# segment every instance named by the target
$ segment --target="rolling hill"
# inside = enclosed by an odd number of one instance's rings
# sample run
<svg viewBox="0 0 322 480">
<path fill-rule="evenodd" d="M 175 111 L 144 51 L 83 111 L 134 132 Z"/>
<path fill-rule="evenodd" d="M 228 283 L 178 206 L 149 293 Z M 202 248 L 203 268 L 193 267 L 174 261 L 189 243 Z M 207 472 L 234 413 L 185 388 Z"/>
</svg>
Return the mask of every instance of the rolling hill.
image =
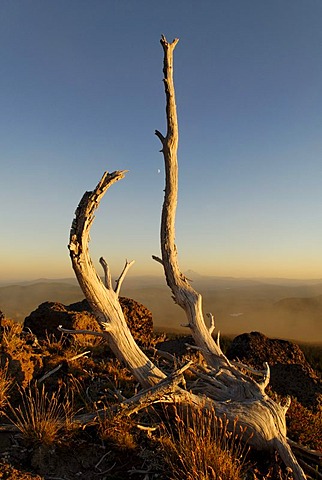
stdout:
<svg viewBox="0 0 322 480">
<path fill-rule="evenodd" d="M 292 339 L 297 341 L 322 342 L 322 281 L 310 280 L 305 281 L 273 279 L 268 280 L 225 277 L 205 277 L 188 271 L 187 276 L 193 280 L 192 284 L 203 296 L 204 311 L 215 314 L 217 328 L 223 333 L 232 335 L 257 330 L 269 336 Z M 20 322 L 40 304 L 46 301 L 52 301 L 69 304 L 82 299 L 83 295 L 74 279 L 66 279 L 54 280 L 43 279 L 35 281 L 0 287 L 0 309 L 8 316 Z M 155 327 L 169 331 L 186 331 L 179 326 L 185 322 L 184 312 L 172 301 L 171 294 L 162 277 L 146 276 L 142 277 L 128 276 L 124 283 L 121 294 L 141 302 L 152 311 Z"/>
</svg>

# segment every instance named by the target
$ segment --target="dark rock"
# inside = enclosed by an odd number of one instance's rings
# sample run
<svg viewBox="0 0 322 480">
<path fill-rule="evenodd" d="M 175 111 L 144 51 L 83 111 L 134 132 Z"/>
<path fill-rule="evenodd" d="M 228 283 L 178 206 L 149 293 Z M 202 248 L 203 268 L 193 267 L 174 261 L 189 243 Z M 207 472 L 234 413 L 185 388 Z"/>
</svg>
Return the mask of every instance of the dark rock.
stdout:
<svg viewBox="0 0 322 480">
<path fill-rule="evenodd" d="M 142 304 L 132 299 L 125 297 L 119 297 L 119 299 L 124 315 L 132 334 L 136 341 L 142 344 L 149 344 L 153 335 L 153 320 L 151 311 Z"/>
<path fill-rule="evenodd" d="M 189 352 L 189 345 L 196 345 L 192 336 L 179 336 L 173 339 L 168 339 L 157 343 L 156 347 L 157 349 L 171 354 L 177 357 L 181 357 Z"/>
<path fill-rule="evenodd" d="M 299 346 L 289 341 L 277 339 L 271 339 L 259 332 L 243 333 L 235 338 L 228 349 L 227 354 L 228 358 L 238 358 L 243 361 L 251 362 L 252 366 L 260 369 L 263 367 L 263 363 L 267 361 L 271 367 L 277 363 L 288 364 L 290 363 L 301 364 L 307 369 L 311 371 L 312 370 L 303 353 Z"/>
<path fill-rule="evenodd" d="M 318 396 L 322 394 L 322 381 L 316 374 L 306 359 L 304 354 L 299 346 L 289 341 L 277 339 L 271 339 L 258 332 L 252 332 L 237 336 L 230 345 L 226 354 L 228 358 L 238 360 L 257 369 L 263 369 L 264 361 L 270 365 L 271 379 L 270 384 L 275 392 L 283 396 L 288 395 L 294 396 L 304 405 L 308 407 L 312 407 L 316 405 L 318 401 Z"/>
<path fill-rule="evenodd" d="M 34 335 L 39 339 L 44 339 L 48 336 L 54 336 L 58 339 L 61 335 L 57 329 L 60 324 L 65 329 L 101 331 L 98 323 L 87 300 L 71 304 L 67 306 L 56 302 L 47 302 L 43 303 L 24 320 L 24 330 L 31 330 Z M 121 297 L 119 298 L 124 314 L 125 318 L 134 337 L 138 341 L 142 343 L 148 343 L 153 333 L 153 324 L 151 312 L 143 305 L 131 299 Z"/>
<path fill-rule="evenodd" d="M 30 330 L 39 339 L 46 339 L 47 336 L 53 336 L 58 339 L 62 334 L 56 329 L 60 324 L 64 328 L 77 330 L 82 329 L 99 331 L 99 326 L 93 314 L 86 312 L 77 311 L 72 309 L 72 305 L 68 306 L 55 302 L 44 302 L 34 311 L 24 320 L 24 330 Z"/>
</svg>

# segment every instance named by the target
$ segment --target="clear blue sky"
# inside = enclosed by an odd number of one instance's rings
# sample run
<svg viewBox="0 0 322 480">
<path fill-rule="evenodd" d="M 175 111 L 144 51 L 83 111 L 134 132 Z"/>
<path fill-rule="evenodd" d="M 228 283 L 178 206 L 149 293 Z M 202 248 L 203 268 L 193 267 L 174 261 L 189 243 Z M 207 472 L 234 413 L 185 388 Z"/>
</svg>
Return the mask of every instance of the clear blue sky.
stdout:
<svg viewBox="0 0 322 480">
<path fill-rule="evenodd" d="M 192 269 L 204 274 L 241 276 L 322 277 L 322 0 L 166 0 L 162 2 L 151 0 L 2 0 L 0 4 L 0 157 L 1 161 L 0 190 L 1 239 L 0 281 L 72 276 L 67 246 L 70 226 L 74 211 L 84 191 L 94 188 L 104 170 L 128 169 L 130 173 L 107 193 L 99 210 L 92 232 L 91 250 L 94 261 L 102 254 L 109 262 L 115 275 L 119 273 L 125 258 L 137 260 L 131 274 L 160 273 L 160 266 L 151 260 L 151 254 L 159 255 L 159 223 L 164 184 L 162 159 L 159 140 L 154 136 L 154 129 L 165 131 L 164 94 L 162 80 L 162 51 L 159 41 L 162 32 L 169 39 L 181 38 L 175 50 L 175 77 L 180 135 L 180 186 L 177 222 L 177 242 L 182 270 Z"/>
</svg>

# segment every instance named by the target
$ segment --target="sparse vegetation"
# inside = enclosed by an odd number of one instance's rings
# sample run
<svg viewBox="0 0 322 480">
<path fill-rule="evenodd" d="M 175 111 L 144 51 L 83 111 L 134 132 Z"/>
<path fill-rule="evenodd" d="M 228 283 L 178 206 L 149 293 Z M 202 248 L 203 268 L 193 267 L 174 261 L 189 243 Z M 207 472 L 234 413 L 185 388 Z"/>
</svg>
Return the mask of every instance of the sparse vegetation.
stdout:
<svg viewBox="0 0 322 480">
<path fill-rule="evenodd" d="M 112 408 L 105 405 L 104 408 L 104 413 L 98 417 L 98 434 L 100 439 L 108 444 L 113 446 L 121 450 L 131 451 L 137 447 L 133 430 L 135 428 L 135 424 L 128 416 L 116 415 Z"/>
<path fill-rule="evenodd" d="M 161 437 L 160 442 L 164 452 L 165 460 L 169 467 L 171 480 L 179 480 L 183 479 L 192 480 L 241 480 L 246 466 L 245 462 L 247 451 L 247 431 L 237 431 L 236 422 L 233 426 L 232 431 L 228 430 L 228 421 L 217 418 L 215 410 L 205 410 L 201 408 L 192 408 L 189 413 L 180 411 L 179 407 L 174 407 L 173 420 L 163 425 L 164 433 Z"/>
<path fill-rule="evenodd" d="M 42 445 L 47 447 L 52 445 L 61 443 L 66 435 L 68 436 L 73 429 L 73 419 L 75 412 L 73 407 L 73 403 L 60 386 L 56 392 L 48 394 L 45 389 L 44 384 L 40 387 L 36 384 L 25 389 L 20 389 L 21 399 L 20 405 L 16 407 L 9 403 L 12 423 L 17 427 L 27 445 L 32 446 Z"/>
<path fill-rule="evenodd" d="M 96 449 L 104 448 L 111 453 L 99 463 L 105 454 L 104 450 L 99 458 L 93 454 L 83 479 L 96 479 L 98 473 L 108 471 L 110 479 L 127 478 L 129 470 L 149 472 L 151 479 L 170 480 L 189 478 L 208 480 L 250 478 L 254 480 L 291 480 L 291 475 L 283 468 L 278 458 L 266 459 L 264 463 L 252 454 L 245 463 L 246 444 L 237 439 L 237 430 L 233 435 L 229 433 L 225 422 L 216 423 L 215 412 L 202 413 L 196 409 L 188 420 L 177 408 L 170 420 L 162 420 L 150 411 L 135 419 L 117 414 L 113 407 L 136 393 L 137 386 L 131 373 L 111 353 L 106 343 L 95 342 L 91 345 L 84 345 L 76 339 L 68 339 L 63 334 L 59 338 L 48 335 L 45 339 L 37 341 L 31 331 L 23 332 L 22 326 L 3 317 L 1 335 L 0 408 L 17 428 L 21 435 L 20 446 L 17 450 L 27 447 L 37 458 L 36 472 L 43 473 L 43 469 L 49 468 L 49 472 L 55 472 L 54 466 L 47 467 L 48 457 L 39 454 L 39 448 L 51 450 L 51 458 L 61 458 L 61 446 L 67 451 L 83 444 L 96 445 Z M 322 411 L 320 407 L 313 409 L 306 408 L 293 398 L 287 415 L 288 431 L 290 438 L 312 448 L 322 451 Z M 165 371 L 180 367 L 181 363 L 192 359 L 196 365 L 201 364 L 200 353 L 192 349 L 174 357 L 172 367 L 166 358 L 155 359 Z M 19 461 L 17 456 L 12 456 L 11 465 L 6 456 L 1 470 L 19 472 L 20 468 L 31 470 L 34 462 L 20 454 Z M 98 409 L 102 411 L 84 431 L 72 421 L 76 411 L 92 414 Z M 309 362 L 320 374 L 321 348 L 306 344 L 303 349 Z M 144 423 L 159 425 L 156 431 L 138 431 L 136 423 Z M 11 380 L 17 378 L 32 379 L 19 389 L 16 383 Z M 156 343 L 166 339 L 160 335 L 151 339 L 150 347 L 158 347 Z M 171 339 L 181 346 L 188 342 L 172 334 Z M 222 343 L 224 352 L 231 342 L 231 338 L 223 337 Z M 193 374 L 187 370 L 186 381 L 191 382 L 196 380 Z M 160 456 L 156 462 L 153 452 L 157 449 Z M 132 478 L 143 479 L 144 475 L 138 474 Z M 45 376 L 42 383 L 37 386 L 37 380 Z M 240 432 L 245 440 L 248 432 Z M 83 452 L 78 462 L 87 455 Z M 89 472 L 94 468 L 95 475 Z M 65 475 L 66 480 L 73 478 Z"/>
<path fill-rule="evenodd" d="M 7 404 L 9 400 L 9 394 L 10 388 L 12 384 L 12 380 L 9 373 L 8 368 L 8 361 L 6 361 L 4 366 L 0 366 L 0 413 L 2 412 L 4 408 Z"/>
<path fill-rule="evenodd" d="M 23 343 L 22 338 L 21 340 L 22 325 L 6 317 L 1 320 L 1 330 L 0 339 L 1 343 L 0 343 L 2 350 L 4 349 L 12 351 L 20 347 Z"/>
<path fill-rule="evenodd" d="M 317 345 L 310 343 L 306 343 L 304 344 L 300 343 L 299 345 L 304 353 L 306 358 L 310 364 L 322 378 L 322 346 L 321 344 Z"/>
<path fill-rule="evenodd" d="M 138 389 L 132 374 L 111 353 L 106 343 L 86 348 L 75 342 L 67 344 L 63 336 L 58 340 L 50 337 L 37 343 L 33 341 L 32 333 L 23 333 L 21 326 L 10 322 L 4 322 L 5 327 L 1 341 L 1 357 L 3 365 L 0 378 L 0 388 L 3 393 L 2 409 L 21 434 L 15 437 L 15 447 L 10 455 L 0 445 L 0 457 L 5 459 L 0 471 L 32 471 L 41 474 L 45 471 L 54 476 L 57 467 L 54 459 L 58 457 L 65 480 L 71 480 L 81 470 L 80 463 L 85 461 L 87 468 L 82 467 L 83 473 L 76 478 L 90 480 L 98 478 L 100 472 L 108 471 L 107 479 L 129 478 L 129 471 L 149 472 L 149 479 L 169 480 L 195 478 L 204 480 L 245 478 L 255 480 L 281 480 L 291 479 L 277 458 L 260 458 L 252 453 L 245 461 L 248 446 L 236 438 L 239 433 L 247 441 L 247 432 L 228 433 L 226 422 L 216 421 L 215 412 L 204 413 L 197 410 L 189 418 L 177 408 L 171 415 L 159 417 L 153 409 L 142 411 L 139 416 L 133 418 L 118 414 L 115 408 L 122 401 L 133 396 Z M 321 449 L 321 409 L 309 410 L 294 399 L 288 413 L 288 427 L 291 438 L 312 448 Z M 16 361 L 25 349 L 35 365 L 42 359 L 40 370 L 33 369 L 33 380 L 27 387 L 18 389 L 15 382 L 10 390 L 11 367 L 16 369 Z M 191 357 L 199 365 L 199 354 L 193 350 L 173 359 L 173 366 L 165 357 L 158 360 L 163 370 L 177 368 Z M 72 421 L 76 411 L 80 414 L 93 414 L 93 419 L 84 430 Z M 80 453 L 71 476 L 68 472 L 70 462 L 62 454 L 62 446 L 67 457 L 76 448 Z M 39 447 L 50 451 L 51 465 L 45 453 L 39 454 Z M 133 473 L 130 477 L 139 480 L 146 476 L 142 473 Z M 185 379 L 189 382 L 195 382 L 195 377 L 188 371 Z M 73 361 L 67 360 L 86 351 L 89 353 Z M 23 373 L 23 368 L 29 368 L 29 364 L 21 364 L 18 372 Z M 147 425 L 147 430 L 138 430 L 137 424 Z M 37 379 L 49 374 L 37 387 Z M 5 361 L 10 350 L 10 362 Z M 60 364 L 61 369 L 51 373 Z M 23 453 L 28 446 L 28 456 Z M 156 462 L 155 450 L 159 454 Z M 151 425 L 158 428 L 149 430 Z M 154 338 L 151 346 L 155 346 Z M 8 391 L 10 396 L 8 407 Z"/>
<path fill-rule="evenodd" d="M 288 435 L 294 440 L 313 449 L 318 450 L 322 452 L 322 404 L 314 411 L 305 407 L 293 397 L 289 410 L 287 413 Z"/>
</svg>

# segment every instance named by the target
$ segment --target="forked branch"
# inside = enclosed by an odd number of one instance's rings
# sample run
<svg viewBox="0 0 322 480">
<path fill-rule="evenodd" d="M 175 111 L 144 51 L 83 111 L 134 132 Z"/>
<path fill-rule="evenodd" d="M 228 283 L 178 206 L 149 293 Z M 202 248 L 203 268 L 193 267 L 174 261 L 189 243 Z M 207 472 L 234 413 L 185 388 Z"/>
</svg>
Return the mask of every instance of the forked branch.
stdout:
<svg viewBox="0 0 322 480">
<path fill-rule="evenodd" d="M 138 346 L 133 338 L 126 321 L 119 301 L 118 294 L 126 273 L 133 262 L 127 262 L 118 280 L 115 291 L 111 287 L 111 278 L 107 262 L 103 259 L 101 263 L 105 273 L 105 286 L 96 272 L 89 253 L 89 237 L 90 229 L 94 219 L 94 213 L 104 195 L 110 186 L 124 177 L 126 171 L 118 171 L 111 173 L 105 172 L 95 189 L 85 193 L 79 204 L 71 227 L 69 249 L 73 267 L 80 286 L 94 313 L 103 332 L 97 334 L 106 338 L 111 348 L 119 360 L 126 362 L 129 368 L 144 388 L 157 383 L 165 377 L 164 373 L 156 367 Z M 69 334 L 90 333 L 82 331 L 70 331 Z"/>
<path fill-rule="evenodd" d="M 109 266 L 105 259 L 102 257 L 100 257 L 99 261 L 103 269 L 104 273 L 104 283 L 107 289 L 111 290 L 113 289 L 112 282 L 111 274 Z M 119 295 L 121 287 L 127 273 L 130 268 L 135 262 L 134 260 L 130 261 L 126 260 L 124 267 L 119 277 L 116 281 L 116 285 L 114 289 L 115 293 Z"/>
<path fill-rule="evenodd" d="M 208 363 L 217 367 L 226 361 L 221 349 L 212 338 L 213 329 L 208 330 L 205 323 L 202 310 L 202 297 L 191 286 L 188 280 L 179 269 L 177 250 L 175 242 L 175 222 L 178 192 L 178 164 L 177 153 L 179 136 L 174 84 L 173 79 L 173 52 L 178 42 L 177 38 L 170 44 L 163 35 L 161 41 L 164 53 L 163 78 L 166 100 L 167 133 L 165 138 L 157 129 L 155 133 L 162 143 L 162 152 L 164 157 L 165 171 L 165 193 L 162 211 L 160 237 L 161 243 L 162 262 L 166 279 L 177 304 L 185 310 L 189 326 L 196 343 L 202 350 Z"/>
<path fill-rule="evenodd" d="M 135 262 L 134 260 L 130 261 L 126 260 L 124 267 L 119 277 L 116 282 L 115 292 L 118 296 L 119 295 L 122 284 L 128 271 Z"/>
<path fill-rule="evenodd" d="M 288 467 L 292 468 L 295 480 L 302 480 L 306 478 L 287 442 L 286 435 L 285 408 L 271 400 L 264 392 L 269 379 L 269 368 L 265 371 L 262 382 L 257 382 L 245 372 L 243 366 L 229 362 L 212 336 L 214 325 L 212 316 L 210 329 L 207 328 L 203 315 L 201 295 L 194 290 L 179 269 L 175 241 L 175 220 L 178 186 L 178 166 L 177 162 L 178 128 L 173 79 L 173 52 L 178 40 L 168 43 L 163 35 L 161 42 L 164 52 L 164 85 L 166 97 L 167 132 L 166 137 L 156 130 L 156 135 L 161 141 L 165 164 L 165 174 L 166 180 L 161 222 L 161 246 L 162 260 L 158 259 L 163 266 L 167 282 L 172 291 L 175 300 L 185 311 L 189 325 L 198 349 L 202 352 L 208 366 L 206 371 L 198 371 L 198 382 L 191 386 L 193 393 L 180 388 L 176 380 L 181 380 L 182 371 L 172 379 L 166 379 L 166 375 L 148 358 L 135 342 L 127 325 L 118 298 L 119 290 L 127 270 L 131 264 L 127 262 L 114 291 L 111 287 L 111 279 L 107 264 L 101 261 L 105 274 L 105 286 L 96 272 L 88 252 L 89 231 L 94 218 L 94 213 L 107 189 L 118 180 L 124 177 L 125 172 L 105 173 L 96 188 L 91 192 L 86 192 L 78 206 L 71 230 L 69 248 L 73 267 L 79 283 L 101 326 L 102 334 L 109 342 L 111 348 L 119 359 L 124 361 L 142 386 L 149 389 L 143 394 L 146 400 L 150 393 L 157 394 L 157 401 L 174 401 L 182 403 L 188 408 L 201 405 L 205 408 L 215 408 L 218 416 L 225 417 L 233 424 L 237 417 L 240 427 L 247 428 L 251 438 L 251 445 L 261 449 L 277 449 Z M 167 386 L 166 391 L 159 387 Z"/>
<path fill-rule="evenodd" d="M 262 382 L 258 383 L 250 377 L 245 375 L 238 364 L 231 364 L 221 350 L 218 336 L 218 343 L 213 339 L 214 323 L 214 317 L 210 316 L 211 326 L 207 328 L 202 309 L 202 297 L 191 286 L 188 280 L 181 272 L 178 264 L 177 251 L 175 243 L 175 220 L 177 204 L 178 182 L 178 162 L 177 158 L 178 140 L 178 126 L 173 78 L 173 53 L 179 39 L 169 43 L 163 35 L 161 41 L 164 53 L 163 79 L 166 99 L 167 135 L 163 136 L 157 129 L 155 133 L 161 141 L 165 167 L 165 193 L 162 211 L 160 236 L 161 242 L 162 263 L 167 281 L 177 304 L 183 308 L 187 317 L 187 325 L 190 329 L 198 348 L 203 355 L 209 367 L 214 368 L 215 376 L 204 387 L 203 392 L 210 398 L 216 401 L 217 412 L 228 416 L 231 420 L 235 417 L 239 417 L 239 422 L 254 434 L 253 441 L 273 446 L 278 450 L 286 464 L 292 468 L 295 480 L 305 480 L 305 475 L 295 458 L 286 440 L 285 408 L 275 403 L 266 396 L 265 389 L 269 381 L 269 370 L 267 366 Z M 232 403 L 224 405 L 223 401 Z"/>
</svg>

